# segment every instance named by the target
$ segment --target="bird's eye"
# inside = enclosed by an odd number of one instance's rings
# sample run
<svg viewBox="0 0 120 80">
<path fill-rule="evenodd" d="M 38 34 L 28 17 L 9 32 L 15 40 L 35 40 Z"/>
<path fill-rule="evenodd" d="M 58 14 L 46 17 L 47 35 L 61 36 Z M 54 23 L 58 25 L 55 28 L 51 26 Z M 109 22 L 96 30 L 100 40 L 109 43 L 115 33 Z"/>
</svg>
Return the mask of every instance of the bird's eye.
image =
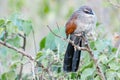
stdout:
<svg viewBox="0 0 120 80">
<path fill-rule="evenodd" d="M 93 14 L 92 10 L 86 9 L 84 9 L 84 12 L 88 14 Z"/>
</svg>

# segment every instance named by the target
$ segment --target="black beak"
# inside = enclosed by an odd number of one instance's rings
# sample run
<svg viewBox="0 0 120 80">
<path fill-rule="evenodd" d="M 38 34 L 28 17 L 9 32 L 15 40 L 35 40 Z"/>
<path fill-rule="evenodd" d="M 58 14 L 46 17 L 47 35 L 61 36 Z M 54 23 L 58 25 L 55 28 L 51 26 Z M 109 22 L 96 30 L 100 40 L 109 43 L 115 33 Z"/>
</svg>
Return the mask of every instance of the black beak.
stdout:
<svg viewBox="0 0 120 80">
<path fill-rule="evenodd" d="M 94 13 L 91 11 L 88 13 L 93 15 Z"/>
</svg>

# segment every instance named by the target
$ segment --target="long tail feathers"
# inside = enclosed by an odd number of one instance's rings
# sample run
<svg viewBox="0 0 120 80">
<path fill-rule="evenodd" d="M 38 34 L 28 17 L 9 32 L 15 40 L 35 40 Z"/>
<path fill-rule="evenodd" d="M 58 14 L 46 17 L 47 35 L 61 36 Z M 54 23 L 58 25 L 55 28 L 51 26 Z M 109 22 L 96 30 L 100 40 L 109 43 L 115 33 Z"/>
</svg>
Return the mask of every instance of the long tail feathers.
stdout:
<svg viewBox="0 0 120 80">
<path fill-rule="evenodd" d="M 63 67 L 64 71 L 71 72 L 72 68 L 72 61 L 74 50 L 74 46 L 73 48 L 72 44 L 69 43 L 66 51 L 64 59 L 64 63 Z"/>
<path fill-rule="evenodd" d="M 72 61 L 73 59 L 72 64 L 72 72 L 76 72 L 78 70 L 80 59 L 81 54 L 81 50 L 79 50 L 75 49 L 74 51 L 74 55 Z M 78 39 L 79 42 L 76 42 L 75 44 L 80 46 L 81 48 L 81 44 L 82 40 Z"/>
<path fill-rule="evenodd" d="M 63 67 L 64 71 L 68 72 L 72 72 L 70 71 L 74 72 L 77 71 L 78 67 L 79 67 L 79 63 L 80 59 L 81 51 L 74 48 L 75 47 L 71 45 L 73 44 L 69 43 L 67 47 L 67 48 L 64 59 L 64 63 Z M 80 37 L 74 37 L 75 39 L 74 40 L 74 44 L 79 45 L 81 48 L 81 44 L 82 42 Z M 72 40 L 73 40 L 73 39 L 72 38 Z"/>
</svg>

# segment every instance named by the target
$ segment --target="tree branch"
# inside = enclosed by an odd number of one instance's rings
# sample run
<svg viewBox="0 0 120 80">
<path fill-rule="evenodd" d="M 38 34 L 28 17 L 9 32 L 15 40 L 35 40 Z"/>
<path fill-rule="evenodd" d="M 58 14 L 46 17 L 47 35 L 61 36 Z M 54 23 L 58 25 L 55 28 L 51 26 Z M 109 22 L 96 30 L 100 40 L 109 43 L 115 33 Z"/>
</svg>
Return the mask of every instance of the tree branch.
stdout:
<svg viewBox="0 0 120 80">
<path fill-rule="evenodd" d="M 76 49 L 86 51 L 90 54 L 91 58 L 94 62 L 96 67 L 97 72 L 99 76 L 102 80 L 106 80 L 105 77 L 97 63 L 97 59 L 95 59 L 92 51 L 88 44 L 87 43 L 86 47 L 80 47 L 74 44 L 74 42 L 59 35 L 58 35 L 52 31 L 52 29 L 47 25 L 48 28 L 52 34 L 61 39 L 67 42 L 72 44 Z"/>
<path fill-rule="evenodd" d="M 7 43 L 2 41 L 3 40 L 0 40 L 0 44 L 6 47 L 15 51 L 16 51 L 22 55 L 26 57 L 32 61 L 34 62 L 40 67 L 44 70 L 50 75 L 47 68 L 45 68 L 42 64 L 37 61 L 31 56 L 24 51 L 13 46 Z"/>
<path fill-rule="evenodd" d="M 0 40 L 0 44 L 7 47 L 8 48 L 12 49 L 16 51 L 24 56 L 25 56 L 31 60 L 35 62 L 37 62 L 33 57 L 29 55 L 24 51 L 13 46 L 7 43 L 2 41 L 3 40 Z"/>
</svg>

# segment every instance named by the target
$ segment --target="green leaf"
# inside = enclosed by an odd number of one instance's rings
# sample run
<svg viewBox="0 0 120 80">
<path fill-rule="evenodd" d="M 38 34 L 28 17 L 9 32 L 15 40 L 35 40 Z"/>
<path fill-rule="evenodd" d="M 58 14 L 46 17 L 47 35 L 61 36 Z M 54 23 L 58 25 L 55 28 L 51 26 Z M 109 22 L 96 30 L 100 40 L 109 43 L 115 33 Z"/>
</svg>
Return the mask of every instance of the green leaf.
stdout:
<svg viewBox="0 0 120 80">
<path fill-rule="evenodd" d="M 72 72 L 71 75 L 71 79 L 76 79 L 77 75 L 76 73 Z"/>
<path fill-rule="evenodd" d="M 5 72 L 7 73 L 2 74 L 2 80 L 15 80 L 16 76 L 16 75 L 15 71 L 8 71 L 10 72 Z"/>
<path fill-rule="evenodd" d="M 40 42 L 40 49 L 41 51 L 44 47 L 45 49 L 46 41 L 46 37 L 44 37 Z"/>
<path fill-rule="evenodd" d="M 101 62 L 104 64 L 106 64 L 108 60 L 106 55 L 104 54 L 100 55 L 99 58 L 98 63 Z"/>
<path fill-rule="evenodd" d="M 8 20 L 6 24 L 7 25 L 8 25 L 13 22 L 9 20 Z"/>
<path fill-rule="evenodd" d="M 115 53 L 117 50 L 117 48 L 112 48 L 112 52 Z"/>
<path fill-rule="evenodd" d="M 9 21 L 6 25 L 6 30 L 8 35 L 11 35 L 19 33 L 18 32 L 18 28 L 14 23 Z"/>
<path fill-rule="evenodd" d="M 37 54 L 35 60 L 36 58 L 36 60 L 40 58 L 43 54 L 40 50 Z"/>
<path fill-rule="evenodd" d="M 115 70 L 109 69 L 106 71 L 106 76 L 107 80 L 117 80 L 115 78 L 117 75 Z"/>
<path fill-rule="evenodd" d="M 82 66 L 80 71 L 83 72 L 85 69 L 93 67 L 93 61 L 90 62 L 83 65 Z"/>
<path fill-rule="evenodd" d="M 25 34 L 28 36 L 32 30 L 32 25 L 31 21 L 24 21 L 23 23 L 23 27 L 22 27 Z"/>
<path fill-rule="evenodd" d="M 50 49 L 54 51 L 58 51 L 59 49 L 59 52 L 63 52 L 65 48 L 64 47 L 66 44 L 66 42 L 61 40 L 61 39 L 55 36 L 53 35 L 55 34 L 49 33 L 47 36 L 40 41 L 40 49 L 46 48 L 44 49 Z M 62 27 L 58 30 L 58 28 L 54 29 L 53 32 L 60 35 L 65 36 L 65 30 L 64 29 L 66 28 Z"/>
<path fill-rule="evenodd" d="M 15 72 L 13 71 L 9 71 L 7 74 L 7 78 L 10 80 L 15 80 L 16 76 Z"/>
<path fill-rule="evenodd" d="M 7 40 L 7 42 L 14 46 L 19 48 L 20 46 L 20 42 L 21 38 L 17 36 L 16 36 L 12 38 Z"/>
<path fill-rule="evenodd" d="M 119 70 L 120 69 L 120 65 L 117 61 L 116 63 L 115 60 L 113 60 L 108 64 L 110 68 L 110 69 L 117 70 Z"/>
<path fill-rule="evenodd" d="M 49 4 L 48 1 L 44 0 L 45 2 L 44 3 L 45 5 L 43 9 L 45 10 L 43 10 L 46 15 L 50 10 Z"/>
<path fill-rule="evenodd" d="M 4 23 L 5 25 L 5 21 L 2 19 L 0 19 L 0 28 Z"/>
<path fill-rule="evenodd" d="M 7 73 L 3 73 L 1 76 L 2 80 L 7 80 Z"/>
<path fill-rule="evenodd" d="M 13 23 L 16 27 L 17 25 L 18 30 L 22 31 L 28 36 L 32 30 L 32 24 L 30 20 L 24 20 L 20 18 L 19 19 L 19 14 L 13 14 L 10 19 L 10 21 L 11 19 Z"/>
<path fill-rule="evenodd" d="M 17 68 L 18 61 L 16 64 L 16 62 L 14 63 L 10 66 L 10 70 L 11 69 L 13 70 Z"/>
<path fill-rule="evenodd" d="M 40 10 L 39 8 L 39 13 L 41 17 L 45 17 L 45 15 L 47 15 L 50 11 L 50 9 L 49 0 L 44 0 L 40 2 L 43 3 L 39 6 Z M 41 6 L 42 6 L 42 7 L 41 8 Z"/>
<path fill-rule="evenodd" d="M 60 66 L 59 68 L 58 66 L 57 71 L 57 73 L 60 73 L 62 71 Z"/>
<path fill-rule="evenodd" d="M 90 77 L 92 77 L 95 71 L 96 70 L 92 68 L 88 68 L 84 70 L 81 75 L 81 80 L 88 80 L 88 77 L 92 76 Z"/>
<path fill-rule="evenodd" d="M 97 76 L 93 79 L 96 80 L 101 80 L 99 76 Z"/>
<path fill-rule="evenodd" d="M 93 41 L 90 42 L 90 47 L 91 49 L 95 49 L 95 42 Z"/>
<path fill-rule="evenodd" d="M 55 36 L 51 33 L 49 33 L 46 38 L 46 49 L 50 49 L 53 50 L 57 47 L 55 43 Z"/>
</svg>

